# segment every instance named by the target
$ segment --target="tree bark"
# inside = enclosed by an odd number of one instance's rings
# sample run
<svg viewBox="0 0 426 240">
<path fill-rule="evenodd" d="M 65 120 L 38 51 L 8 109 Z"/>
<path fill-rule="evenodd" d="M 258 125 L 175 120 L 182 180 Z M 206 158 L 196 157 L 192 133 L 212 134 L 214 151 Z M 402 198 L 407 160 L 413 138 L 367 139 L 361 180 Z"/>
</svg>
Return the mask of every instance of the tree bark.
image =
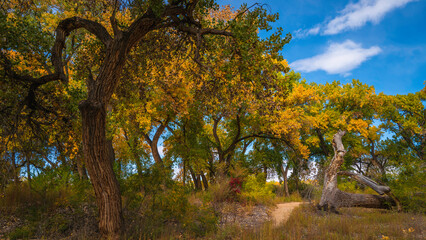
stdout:
<svg viewBox="0 0 426 240">
<path fill-rule="evenodd" d="M 99 228 L 102 235 L 111 239 L 118 239 L 121 233 L 123 223 L 122 216 L 122 212 L 121 197 L 119 189 L 119 185 L 113 170 L 111 149 L 108 146 L 105 134 L 106 126 L 106 113 L 105 104 L 95 101 L 87 100 L 80 103 L 79 107 L 82 117 L 83 150 L 86 157 L 87 167 L 94 190 L 99 211 Z"/>
<path fill-rule="evenodd" d="M 200 176 L 196 174 L 191 166 L 189 166 L 189 170 L 194 183 L 195 189 L 195 190 L 199 191 L 197 190 L 202 190 L 201 182 L 200 177 Z"/>
<path fill-rule="evenodd" d="M 338 171 L 344 161 L 345 150 L 342 142 L 342 138 L 346 132 L 340 130 L 334 135 L 333 142 L 334 156 L 330 164 L 325 173 L 323 190 L 320 202 L 318 208 L 323 210 L 337 212 L 337 208 L 342 207 L 358 207 L 381 208 L 388 208 L 390 203 L 394 203 L 390 197 L 385 197 L 377 195 L 367 194 L 354 194 L 341 191 L 337 187 L 337 177 L 339 173 Z M 347 175 L 354 177 L 362 183 L 371 187 L 381 195 L 390 191 L 389 187 L 379 185 L 370 179 L 356 174 L 345 172 L 340 172 L 340 174 Z"/>
<path fill-rule="evenodd" d="M 158 146 L 158 142 L 166 127 L 167 127 L 167 123 L 165 124 L 161 123 L 159 127 L 157 129 L 152 139 L 150 138 L 148 134 L 144 134 L 145 139 L 146 141 L 150 146 L 153 158 L 156 164 L 162 168 L 163 166 L 164 168 L 164 164 L 162 160 L 161 156 L 159 152 Z"/>
<path fill-rule="evenodd" d="M 204 188 L 204 190 L 208 190 L 208 182 L 206 177 L 203 171 L 202 170 L 200 176 L 201 174 L 201 176 Z"/>
<path fill-rule="evenodd" d="M 185 188 L 186 182 L 186 170 L 187 172 L 186 167 L 186 158 L 184 158 L 186 157 L 182 158 L 183 169 L 182 174 L 182 183 Z"/>
<path fill-rule="evenodd" d="M 287 197 L 291 194 L 289 194 L 288 184 L 288 180 L 287 176 L 289 168 L 289 164 L 286 165 L 285 170 L 282 163 L 281 164 L 281 169 L 283 177 L 283 183 L 285 192 L 285 196 Z"/>
<path fill-rule="evenodd" d="M 80 180 L 87 180 L 88 178 L 86 169 L 83 163 L 83 159 L 77 159 L 76 163 L 77 167 L 77 170 Z"/>
<path fill-rule="evenodd" d="M 262 169 L 263 167 L 263 174 L 265 175 L 264 180 L 265 183 L 267 181 L 268 173 L 266 164 L 263 164 Z"/>
<path fill-rule="evenodd" d="M 11 154 L 11 159 L 13 170 L 13 174 L 14 182 L 17 186 L 20 182 L 19 175 L 20 169 L 17 167 L 16 162 L 16 156 L 14 150 Z"/>
</svg>

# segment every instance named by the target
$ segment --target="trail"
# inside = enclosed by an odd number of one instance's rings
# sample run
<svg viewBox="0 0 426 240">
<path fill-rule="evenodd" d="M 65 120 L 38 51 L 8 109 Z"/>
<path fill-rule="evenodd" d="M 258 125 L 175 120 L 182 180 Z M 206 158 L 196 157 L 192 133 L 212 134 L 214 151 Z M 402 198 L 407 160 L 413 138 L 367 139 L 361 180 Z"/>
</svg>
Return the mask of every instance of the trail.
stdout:
<svg viewBox="0 0 426 240">
<path fill-rule="evenodd" d="M 286 222 L 294 209 L 300 205 L 304 203 L 302 202 L 291 202 L 289 203 L 285 203 L 277 204 L 277 208 L 272 212 L 272 218 L 274 222 L 275 226 L 277 226 L 284 222 Z"/>
</svg>

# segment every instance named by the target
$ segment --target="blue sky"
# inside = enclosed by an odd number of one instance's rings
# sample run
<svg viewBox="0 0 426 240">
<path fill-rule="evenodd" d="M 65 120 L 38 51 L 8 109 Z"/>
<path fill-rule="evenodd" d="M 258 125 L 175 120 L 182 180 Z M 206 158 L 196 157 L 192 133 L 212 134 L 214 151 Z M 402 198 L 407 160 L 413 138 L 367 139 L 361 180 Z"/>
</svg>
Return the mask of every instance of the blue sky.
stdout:
<svg viewBox="0 0 426 240">
<path fill-rule="evenodd" d="M 272 13 L 280 13 L 280 19 L 273 26 L 283 28 L 285 33 L 290 32 L 293 36 L 292 41 L 284 47 L 283 55 L 288 61 L 292 69 L 300 73 L 309 82 L 324 83 L 339 79 L 343 84 L 356 79 L 375 87 L 377 93 L 382 92 L 386 94 L 405 94 L 422 90 L 426 77 L 426 0 L 342 0 L 338 1 L 324 0 L 235 0 L 231 1 L 219 0 L 219 4 L 223 5 L 230 4 L 237 8 L 243 3 L 250 5 L 257 2 L 267 4 L 266 8 Z"/>
</svg>

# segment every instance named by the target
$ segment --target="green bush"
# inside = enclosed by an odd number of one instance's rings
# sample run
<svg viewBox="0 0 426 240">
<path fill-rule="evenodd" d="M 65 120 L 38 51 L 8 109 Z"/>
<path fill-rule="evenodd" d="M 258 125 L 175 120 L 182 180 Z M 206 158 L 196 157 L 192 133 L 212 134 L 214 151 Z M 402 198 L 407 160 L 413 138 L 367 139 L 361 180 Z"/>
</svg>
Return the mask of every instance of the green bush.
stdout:
<svg viewBox="0 0 426 240">
<path fill-rule="evenodd" d="M 156 239 L 165 236 L 177 236 L 183 234 L 188 238 L 200 237 L 204 236 L 207 232 L 214 231 L 216 227 L 217 219 L 212 205 L 207 203 L 205 204 L 201 200 L 196 204 L 191 204 L 188 198 L 192 197 L 191 192 L 179 183 L 168 178 L 157 174 L 155 171 L 143 173 L 143 176 L 134 175 L 129 177 L 121 182 L 123 190 L 126 222 L 130 222 L 126 231 L 125 239 Z M 212 199 L 211 194 L 203 193 L 202 197 L 206 199 Z"/>
<path fill-rule="evenodd" d="M 272 203 L 273 200 L 275 196 L 274 192 L 274 184 L 265 182 L 265 177 L 263 173 L 261 174 L 255 175 L 251 175 L 247 176 L 243 184 L 243 189 L 242 194 L 241 192 L 242 197 L 251 202 L 258 203 L 264 203 L 268 204 Z"/>
<path fill-rule="evenodd" d="M 32 238 L 35 234 L 36 231 L 35 228 L 26 225 L 26 226 L 19 227 L 13 230 L 9 235 L 10 240 L 21 239 L 28 239 Z"/>
<path fill-rule="evenodd" d="M 425 190 L 426 182 L 426 172 L 412 171 L 401 172 L 398 176 L 389 176 L 389 185 L 391 189 L 395 196 L 399 199 L 404 210 L 405 211 L 422 213 L 426 213 L 426 194 Z"/>
</svg>

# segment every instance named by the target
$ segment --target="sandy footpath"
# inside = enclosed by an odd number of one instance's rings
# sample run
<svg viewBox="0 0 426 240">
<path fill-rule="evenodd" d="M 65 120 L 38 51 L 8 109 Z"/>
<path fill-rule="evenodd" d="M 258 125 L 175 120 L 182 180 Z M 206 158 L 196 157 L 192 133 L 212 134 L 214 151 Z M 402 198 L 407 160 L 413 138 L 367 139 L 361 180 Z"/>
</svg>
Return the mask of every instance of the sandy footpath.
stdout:
<svg viewBox="0 0 426 240">
<path fill-rule="evenodd" d="M 302 202 L 291 202 L 289 203 L 285 203 L 277 204 L 276 209 L 272 211 L 272 218 L 276 226 L 280 225 L 282 223 L 287 221 L 292 211 L 297 207 L 302 204 L 304 203 Z"/>
</svg>

